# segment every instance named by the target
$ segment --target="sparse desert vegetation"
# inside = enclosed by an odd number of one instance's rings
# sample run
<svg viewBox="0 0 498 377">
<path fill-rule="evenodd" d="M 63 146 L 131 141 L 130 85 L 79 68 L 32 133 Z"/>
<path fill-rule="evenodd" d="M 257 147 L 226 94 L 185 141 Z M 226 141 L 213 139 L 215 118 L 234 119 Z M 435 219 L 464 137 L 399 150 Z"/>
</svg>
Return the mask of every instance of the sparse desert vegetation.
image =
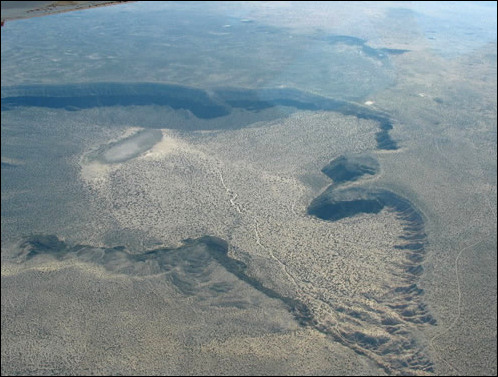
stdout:
<svg viewBox="0 0 498 377">
<path fill-rule="evenodd" d="M 454 40 L 444 29 L 420 30 L 417 21 L 435 15 L 417 5 L 352 4 L 349 13 L 333 4 L 304 6 L 302 15 L 280 4 L 238 4 L 247 14 L 226 18 L 232 4 L 211 4 L 202 12 L 176 4 L 158 4 L 155 13 L 137 4 L 97 9 L 91 23 L 76 14 L 9 23 L 2 32 L 2 374 L 226 374 L 425 375 L 496 374 L 496 39 L 467 51 L 476 42 L 474 34 L 460 35 L 459 50 L 449 51 L 438 39 Z M 71 24 L 83 31 L 60 42 L 59 35 Z M 340 26 L 329 22 L 334 14 L 346 20 Z M 40 27 L 48 30 L 44 39 L 35 38 Z M 481 5 L 471 5 L 471 11 L 482 14 Z M 476 35 L 488 35 L 463 22 Z M 123 39 L 123 17 L 129 21 Z"/>
</svg>

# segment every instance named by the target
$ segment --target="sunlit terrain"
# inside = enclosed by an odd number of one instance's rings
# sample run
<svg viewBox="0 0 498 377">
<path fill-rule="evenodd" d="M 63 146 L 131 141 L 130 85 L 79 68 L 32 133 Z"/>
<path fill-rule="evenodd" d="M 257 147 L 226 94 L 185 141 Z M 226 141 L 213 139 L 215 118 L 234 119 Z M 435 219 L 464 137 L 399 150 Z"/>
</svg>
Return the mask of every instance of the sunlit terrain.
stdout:
<svg viewBox="0 0 498 377">
<path fill-rule="evenodd" d="M 2 374 L 291 375 L 496 375 L 497 166 L 496 3 L 477 2 L 455 3 L 216 3 L 135 2 L 5 23 L 2 29 L 2 120 L 1 135 L 2 181 Z"/>
</svg>

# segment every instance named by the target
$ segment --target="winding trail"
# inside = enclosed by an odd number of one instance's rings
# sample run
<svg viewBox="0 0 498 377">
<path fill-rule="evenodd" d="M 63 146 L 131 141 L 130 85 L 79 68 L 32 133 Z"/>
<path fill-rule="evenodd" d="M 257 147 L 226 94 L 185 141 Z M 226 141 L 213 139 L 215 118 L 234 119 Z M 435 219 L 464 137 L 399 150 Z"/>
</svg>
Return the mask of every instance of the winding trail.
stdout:
<svg viewBox="0 0 498 377">
<path fill-rule="evenodd" d="M 261 240 L 259 228 L 259 224 L 256 218 L 254 219 L 255 225 L 255 230 L 256 244 L 263 249 L 267 251 L 271 258 L 279 264 L 286 275 L 293 283 L 296 287 L 298 293 L 301 288 L 295 277 L 288 271 L 286 264 L 281 261 L 280 259 L 275 256 L 271 249 L 266 247 L 261 244 Z"/>
<path fill-rule="evenodd" d="M 437 339 L 445 335 L 455 327 L 457 323 L 460 319 L 462 310 L 462 293 L 458 267 L 460 258 L 465 251 L 474 247 L 482 242 L 487 238 L 483 238 L 478 241 L 470 245 L 463 248 L 459 251 L 455 260 L 455 274 L 457 285 L 457 293 L 458 297 L 457 304 L 457 314 L 451 323 L 446 329 L 432 337 L 429 342 L 431 348 L 435 351 L 434 354 L 448 366 L 452 369 L 458 374 L 462 373 L 454 366 L 448 361 L 442 357 L 438 355 L 438 350 L 434 343 Z"/>
<path fill-rule="evenodd" d="M 257 246 L 266 251 L 267 251 L 270 258 L 274 260 L 282 269 L 285 274 L 297 289 L 297 292 L 299 292 L 301 288 L 295 277 L 288 271 L 286 264 L 276 257 L 271 249 L 264 246 L 261 242 L 261 238 L 259 228 L 259 224 L 256 218 L 254 218 L 255 229 L 255 237 Z M 226 185 L 222 172 L 220 168 L 217 168 L 218 172 L 221 183 L 230 199 L 229 200 L 232 207 L 234 207 L 239 214 L 243 214 L 243 208 L 240 204 L 236 202 L 238 195 Z"/>
<path fill-rule="evenodd" d="M 229 197 L 230 204 L 234 207 L 239 214 L 242 214 L 241 205 L 236 202 L 237 197 L 238 195 L 230 189 L 227 186 L 224 180 L 221 170 L 218 170 L 219 177 L 221 182 Z"/>
<path fill-rule="evenodd" d="M 473 248 L 490 237 L 484 237 L 470 245 L 460 249 L 455 259 L 454 272 L 457 285 L 457 315 L 446 329 L 432 337 L 429 341 L 429 345 L 434 352 L 434 355 L 443 362 L 458 375 L 461 375 L 460 370 L 453 365 L 439 354 L 436 346 L 435 341 L 450 332 L 457 324 L 461 317 L 462 309 L 462 293 L 459 272 L 459 260 L 465 251 Z M 437 152 L 441 158 L 443 158 L 455 173 L 459 171 L 458 167 L 456 165 L 446 154 L 442 149 L 438 138 L 434 138 L 433 143 Z M 489 209 L 494 218 L 496 218 L 496 210 L 492 205 L 490 201 L 489 196 L 485 195 L 484 197 L 484 201 Z M 475 183 L 473 188 L 477 190 Z"/>
</svg>

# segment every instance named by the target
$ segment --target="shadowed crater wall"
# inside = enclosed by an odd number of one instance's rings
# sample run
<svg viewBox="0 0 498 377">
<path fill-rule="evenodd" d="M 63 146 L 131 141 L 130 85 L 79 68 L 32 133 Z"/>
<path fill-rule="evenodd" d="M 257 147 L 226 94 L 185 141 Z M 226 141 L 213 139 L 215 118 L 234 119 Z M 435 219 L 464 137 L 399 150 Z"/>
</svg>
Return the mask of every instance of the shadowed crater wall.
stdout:
<svg viewBox="0 0 498 377">
<path fill-rule="evenodd" d="M 322 169 L 323 173 L 333 180 L 336 185 L 341 183 L 355 181 L 365 175 L 374 175 L 378 173 L 380 167 L 378 162 L 373 157 L 365 155 L 357 155 L 353 156 L 340 156 L 333 160 Z"/>
<path fill-rule="evenodd" d="M 355 46 L 361 49 L 364 54 L 370 57 L 378 60 L 384 63 L 388 62 L 388 55 L 399 55 L 411 51 L 404 49 L 377 48 L 374 48 L 368 45 L 366 40 L 359 38 L 351 36 L 343 35 L 331 35 L 319 38 L 333 45 L 341 44 L 351 46 Z"/>
<path fill-rule="evenodd" d="M 386 114 L 346 101 L 328 98 L 290 88 L 270 88 L 256 89 L 234 88 L 218 88 L 208 91 L 196 88 L 167 84 L 145 83 L 84 83 L 80 84 L 52 85 L 34 85 L 2 87 L 1 111 L 22 107 L 40 107 L 60 109 L 71 111 L 100 107 L 127 106 L 166 106 L 175 110 L 182 109 L 190 111 L 197 118 L 207 120 L 227 116 L 235 109 L 240 109 L 255 113 L 282 106 L 291 111 L 301 110 L 330 111 L 378 122 L 380 130 L 376 135 L 378 148 L 389 150 L 397 149 L 396 143 L 390 138 L 389 131 L 392 127 L 392 123 Z M 156 128 L 176 128 L 175 124 L 161 125 Z M 248 124 L 237 121 L 233 128 L 242 127 Z M 220 125 L 211 125 L 206 129 L 216 129 Z M 283 110 L 281 116 L 288 112 Z"/>
<path fill-rule="evenodd" d="M 354 188 L 343 190 L 338 190 L 333 186 L 329 186 L 326 191 L 312 201 L 308 209 L 308 213 L 319 218 L 324 220 L 335 221 L 362 213 L 378 213 L 386 206 L 386 202 L 382 197 L 382 193 L 367 190 L 360 188 Z"/>
<path fill-rule="evenodd" d="M 331 335 L 338 341 L 346 344 L 360 353 L 365 354 L 373 353 L 383 359 L 379 362 L 389 374 L 394 370 L 404 369 L 407 371 L 422 370 L 426 372 L 433 372 L 433 365 L 413 338 L 408 330 L 400 326 L 403 321 L 418 325 L 428 324 L 435 325 L 435 320 L 422 300 L 424 291 L 417 284 L 424 270 L 422 265 L 426 251 L 427 237 L 425 233 L 423 217 L 410 201 L 388 190 L 357 186 L 343 188 L 342 184 L 359 180 L 367 175 L 375 175 L 379 170 L 379 163 L 370 156 L 340 156 L 331 162 L 321 171 L 335 181 L 325 191 L 311 202 L 308 208 L 308 214 L 323 220 L 332 222 L 362 214 L 376 214 L 383 210 L 391 211 L 402 224 L 403 233 L 400 237 L 400 243 L 394 246 L 395 250 L 404 252 L 403 261 L 400 266 L 400 281 L 391 288 L 390 297 L 383 297 L 381 301 L 375 300 L 396 313 L 399 319 L 376 310 L 380 318 L 378 325 L 385 332 L 385 336 L 373 336 L 363 332 L 361 323 L 371 321 L 371 317 L 347 307 L 334 307 L 334 303 L 329 304 L 358 326 L 355 330 L 334 330 L 320 324 L 318 328 L 323 332 Z"/>
<path fill-rule="evenodd" d="M 402 244 L 394 248 L 406 251 L 406 261 L 403 268 L 406 275 L 405 280 L 411 284 L 406 288 L 397 288 L 399 293 L 407 294 L 407 301 L 412 301 L 413 297 L 422 294 L 422 290 L 418 289 L 414 284 L 423 272 L 423 263 L 427 238 L 422 215 L 414 207 L 410 201 L 388 190 L 360 187 L 338 188 L 337 183 L 354 181 L 367 174 L 374 175 L 380 165 L 371 157 L 353 156 L 348 158 L 341 156 L 327 165 L 322 171 L 330 177 L 339 179 L 331 185 L 320 195 L 312 201 L 308 207 L 308 214 L 323 220 L 332 222 L 362 214 L 376 214 L 385 209 L 393 212 L 402 223 L 404 232 L 400 237 Z M 420 304 L 414 309 L 411 304 L 402 304 L 395 308 L 410 322 L 435 324 L 435 319 L 429 314 L 425 305 Z M 408 306 L 413 309 L 407 310 Z"/>
<path fill-rule="evenodd" d="M 2 160 L 1 164 L 1 168 L 9 169 L 17 167 L 17 165 L 12 163 L 7 162 L 3 162 Z"/>
</svg>

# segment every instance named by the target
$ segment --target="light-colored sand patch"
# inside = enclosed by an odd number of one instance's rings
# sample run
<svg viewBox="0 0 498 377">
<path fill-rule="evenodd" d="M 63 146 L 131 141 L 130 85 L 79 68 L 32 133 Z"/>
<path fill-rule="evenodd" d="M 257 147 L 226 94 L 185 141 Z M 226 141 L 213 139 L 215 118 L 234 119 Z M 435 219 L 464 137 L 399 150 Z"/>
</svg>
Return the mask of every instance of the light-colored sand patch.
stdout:
<svg viewBox="0 0 498 377">
<path fill-rule="evenodd" d="M 104 183 L 107 179 L 109 173 L 118 168 L 116 165 L 112 165 L 104 164 L 98 161 L 87 161 L 81 163 L 81 178 L 87 183 L 93 186 Z"/>
<path fill-rule="evenodd" d="M 147 152 L 143 156 L 143 158 L 150 159 L 159 159 L 181 149 L 185 147 L 182 142 L 178 139 L 169 134 L 167 130 L 162 130 L 162 134 L 163 136 L 161 141 L 155 145 Z"/>
<path fill-rule="evenodd" d="M 76 267 L 100 277 L 104 277 L 104 275 L 114 277 L 114 275 L 108 274 L 104 267 L 76 260 L 64 261 L 59 261 L 55 260 L 51 262 L 46 261 L 42 264 L 26 268 L 26 265 L 22 264 L 18 264 L 4 263 L 1 267 L 1 276 L 4 277 L 17 275 L 29 271 L 51 272 L 60 270 L 65 268 Z M 120 276 L 116 273 L 115 276 Z"/>
<path fill-rule="evenodd" d="M 162 140 L 162 131 L 155 129 L 147 129 L 138 132 L 126 138 L 121 139 L 117 142 L 104 145 L 96 152 L 94 157 L 98 160 L 104 163 L 112 164 L 119 163 L 138 157 L 150 149 L 156 144 Z"/>
<path fill-rule="evenodd" d="M 140 151 L 146 148 L 155 141 L 151 140 L 157 137 L 158 130 L 147 130 L 137 127 L 130 127 L 121 135 L 117 138 L 111 140 L 102 147 L 96 146 L 82 156 L 79 163 L 81 170 L 81 178 L 87 183 L 93 186 L 98 186 L 105 183 L 109 174 L 113 171 L 117 170 L 123 162 L 140 154 Z M 167 150 L 167 147 L 163 147 L 162 150 Z"/>
<path fill-rule="evenodd" d="M 2 156 L 1 158 L 1 162 L 2 164 L 6 164 L 10 165 L 15 166 L 23 164 L 23 162 L 19 159 L 11 158 Z"/>
</svg>

